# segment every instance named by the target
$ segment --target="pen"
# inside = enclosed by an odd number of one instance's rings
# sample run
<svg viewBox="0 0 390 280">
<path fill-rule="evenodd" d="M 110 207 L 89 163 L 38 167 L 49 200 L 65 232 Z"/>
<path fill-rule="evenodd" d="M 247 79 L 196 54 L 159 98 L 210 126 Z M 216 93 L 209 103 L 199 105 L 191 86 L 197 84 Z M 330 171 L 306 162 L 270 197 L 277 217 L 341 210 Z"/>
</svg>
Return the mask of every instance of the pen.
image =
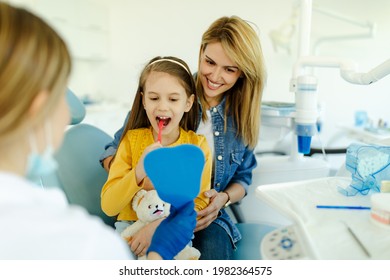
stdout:
<svg viewBox="0 0 390 280">
<path fill-rule="evenodd" d="M 360 210 L 370 210 L 371 208 L 372 207 L 360 206 L 349 206 L 331 205 L 317 205 L 316 208 L 323 209 L 343 209 Z"/>
<path fill-rule="evenodd" d="M 352 236 L 358 244 L 362 249 L 366 255 L 370 258 L 371 256 L 367 249 L 366 248 L 356 235 L 348 225 L 344 222 L 344 223 L 346 226 L 348 230 Z"/>
</svg>

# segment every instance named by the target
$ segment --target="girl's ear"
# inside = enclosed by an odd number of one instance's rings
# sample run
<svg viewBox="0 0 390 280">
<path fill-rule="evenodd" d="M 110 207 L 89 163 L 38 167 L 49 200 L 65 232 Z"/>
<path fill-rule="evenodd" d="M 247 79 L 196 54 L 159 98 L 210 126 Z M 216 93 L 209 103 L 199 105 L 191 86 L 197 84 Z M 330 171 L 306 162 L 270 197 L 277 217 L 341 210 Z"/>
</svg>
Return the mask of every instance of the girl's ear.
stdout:
<svg viewBox="0 0 390 280">
<path fill-rule="evenodd" d="M 195 96 L 194 95 L 193 93 L 187 100 L 185 111 L 185 112 L 189 112 L 193 104 Z"/>
<path fill-rule="evenodd" d="M 28 110 L 28 115 L 32 118 L 34 118 L 42 109 L 47 100 L 49 95 L 47 91 L 46 90 L 42 90 L 35 96 Z"/>
</svg>

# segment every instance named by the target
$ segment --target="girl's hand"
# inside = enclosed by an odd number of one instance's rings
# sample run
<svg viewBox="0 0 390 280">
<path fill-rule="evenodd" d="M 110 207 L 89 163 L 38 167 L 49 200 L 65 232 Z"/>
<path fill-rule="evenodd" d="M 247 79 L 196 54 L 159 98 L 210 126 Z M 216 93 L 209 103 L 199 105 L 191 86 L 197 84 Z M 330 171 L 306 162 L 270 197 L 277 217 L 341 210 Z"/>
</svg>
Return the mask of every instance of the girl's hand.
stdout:
<svg viewBox="0 0 390 280">
<path fill-rule="evenodd" d="M 156 149 L 163 147 L 160 142 L 156 142 L 146 147 L 139 161 L 136 166 L 136 170 L 135 171 L 138 185 L 146 176 L 146 173 L 144 169 L 144 159 L 148 153 Z"/>
<path fill-rule="evenodd" d="M 195 230 L 195 232 L 203 229 L 209 226 L 218 216 L 220 210 L 224 205 L 226 202 L 226 195 L 222 193 L 223 194 L 219 193 L 213 189 L 212 189 L 205 192 L 205 196 L 210 198 L 210 202 L 208 206 L 204 209 L 198 212 L 197 214 L 198 218 L 197 223 Z"/>
<path fill-rule="evenodd" d="M 106 171 L 109 172 L 110 167 L 113 159 L 115 157 L 113 156 L 109 156 L 103 160 L 103 166 Z"/>
<path fill-rule="evenodd" d="M 152 238 L 155 231 L 157 227 L 162 221 L 164 219 L 159 219 L 157 220 L 152 222 L 146 225 L 134 235 L 128 243 L 132 252 L 137 256 L 140 257 L 145 255 L 151 243 Z"/>
</svg>

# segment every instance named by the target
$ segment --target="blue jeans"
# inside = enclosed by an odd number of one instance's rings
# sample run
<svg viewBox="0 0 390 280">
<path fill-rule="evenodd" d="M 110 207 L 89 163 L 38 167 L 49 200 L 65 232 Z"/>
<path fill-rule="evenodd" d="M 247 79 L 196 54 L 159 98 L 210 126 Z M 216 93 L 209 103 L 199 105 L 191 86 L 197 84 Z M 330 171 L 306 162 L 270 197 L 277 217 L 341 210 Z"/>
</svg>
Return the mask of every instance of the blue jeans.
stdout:
<svg viewBox="0 0 390 280">
<path fill-rule="evenodd" d="M 195 232 L 195 237 L 192 242 L 194 248 L 198 249 L 201 253 L 200 260 L 228 260 L 232 259 L 234 249 L 231 239 L 227 233 L 222 227 L 215 223 L 211 223 L 208 227 L 198 232 Z"/>
</svg>

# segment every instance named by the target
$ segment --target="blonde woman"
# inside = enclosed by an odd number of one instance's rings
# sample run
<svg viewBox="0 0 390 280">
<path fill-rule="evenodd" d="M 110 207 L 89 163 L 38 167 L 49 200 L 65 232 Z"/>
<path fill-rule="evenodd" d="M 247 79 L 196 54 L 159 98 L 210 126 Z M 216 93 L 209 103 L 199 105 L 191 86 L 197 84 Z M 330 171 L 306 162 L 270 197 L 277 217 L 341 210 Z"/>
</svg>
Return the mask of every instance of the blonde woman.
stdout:
<svg viewBox="0 0 390 280">
<path fill-rule="evenodd" d="M 0 222 L 1 226 L 0 239 L 0 259 L 128 259 L 132 257 L 126 245 L 111 228 L 107 227 L 99 220 L 90 216 L 82 208 L 69 206 L 63 193 L 55 189 L 45 190 L 38 184 L 40 177 L 55 170 L 56 164 L 52 154 L 61 144 L 65 128 L 70 121 L 68 107 L 65 96 L 66 86 L 71 69 L 71 60 L 65 43 L 44 21 L 26 10 L 0 2 L 0 174 Z"/>
<path fill-rule="evenodd" d="M 212 189 L 204 193 L 206 197 L 210 198 L 210 204 L 204 209 L 197 212 L 198 218 L 193 244 L 201 253 L 201 259 L 231 259 L 236 244 L 241 238 L 241 234 L 230 217 L 224 209 L 228 204 L 240 201 L 245 195 L 248 188 L 252 181 L 252 171 L 257 165 L 253 151 L 258 141 L 260 118 L 261 99 L 266 80 L 265 64 L 258 36 L 249 23 L 237 16 L 218 18 L 203 34 L 200 48 L 198 72 L 196 76 L 197 93 L 199 97 L 201 120 L 196 132 L 205 135 L 212 151 L 214 162 L 212 177 Z M 106 146 L 106 150 L 101 158 L 102 165 L 108 170 L 123 131 L 123 127 L 116 133 L 114 141 Z"/>
</svg>

